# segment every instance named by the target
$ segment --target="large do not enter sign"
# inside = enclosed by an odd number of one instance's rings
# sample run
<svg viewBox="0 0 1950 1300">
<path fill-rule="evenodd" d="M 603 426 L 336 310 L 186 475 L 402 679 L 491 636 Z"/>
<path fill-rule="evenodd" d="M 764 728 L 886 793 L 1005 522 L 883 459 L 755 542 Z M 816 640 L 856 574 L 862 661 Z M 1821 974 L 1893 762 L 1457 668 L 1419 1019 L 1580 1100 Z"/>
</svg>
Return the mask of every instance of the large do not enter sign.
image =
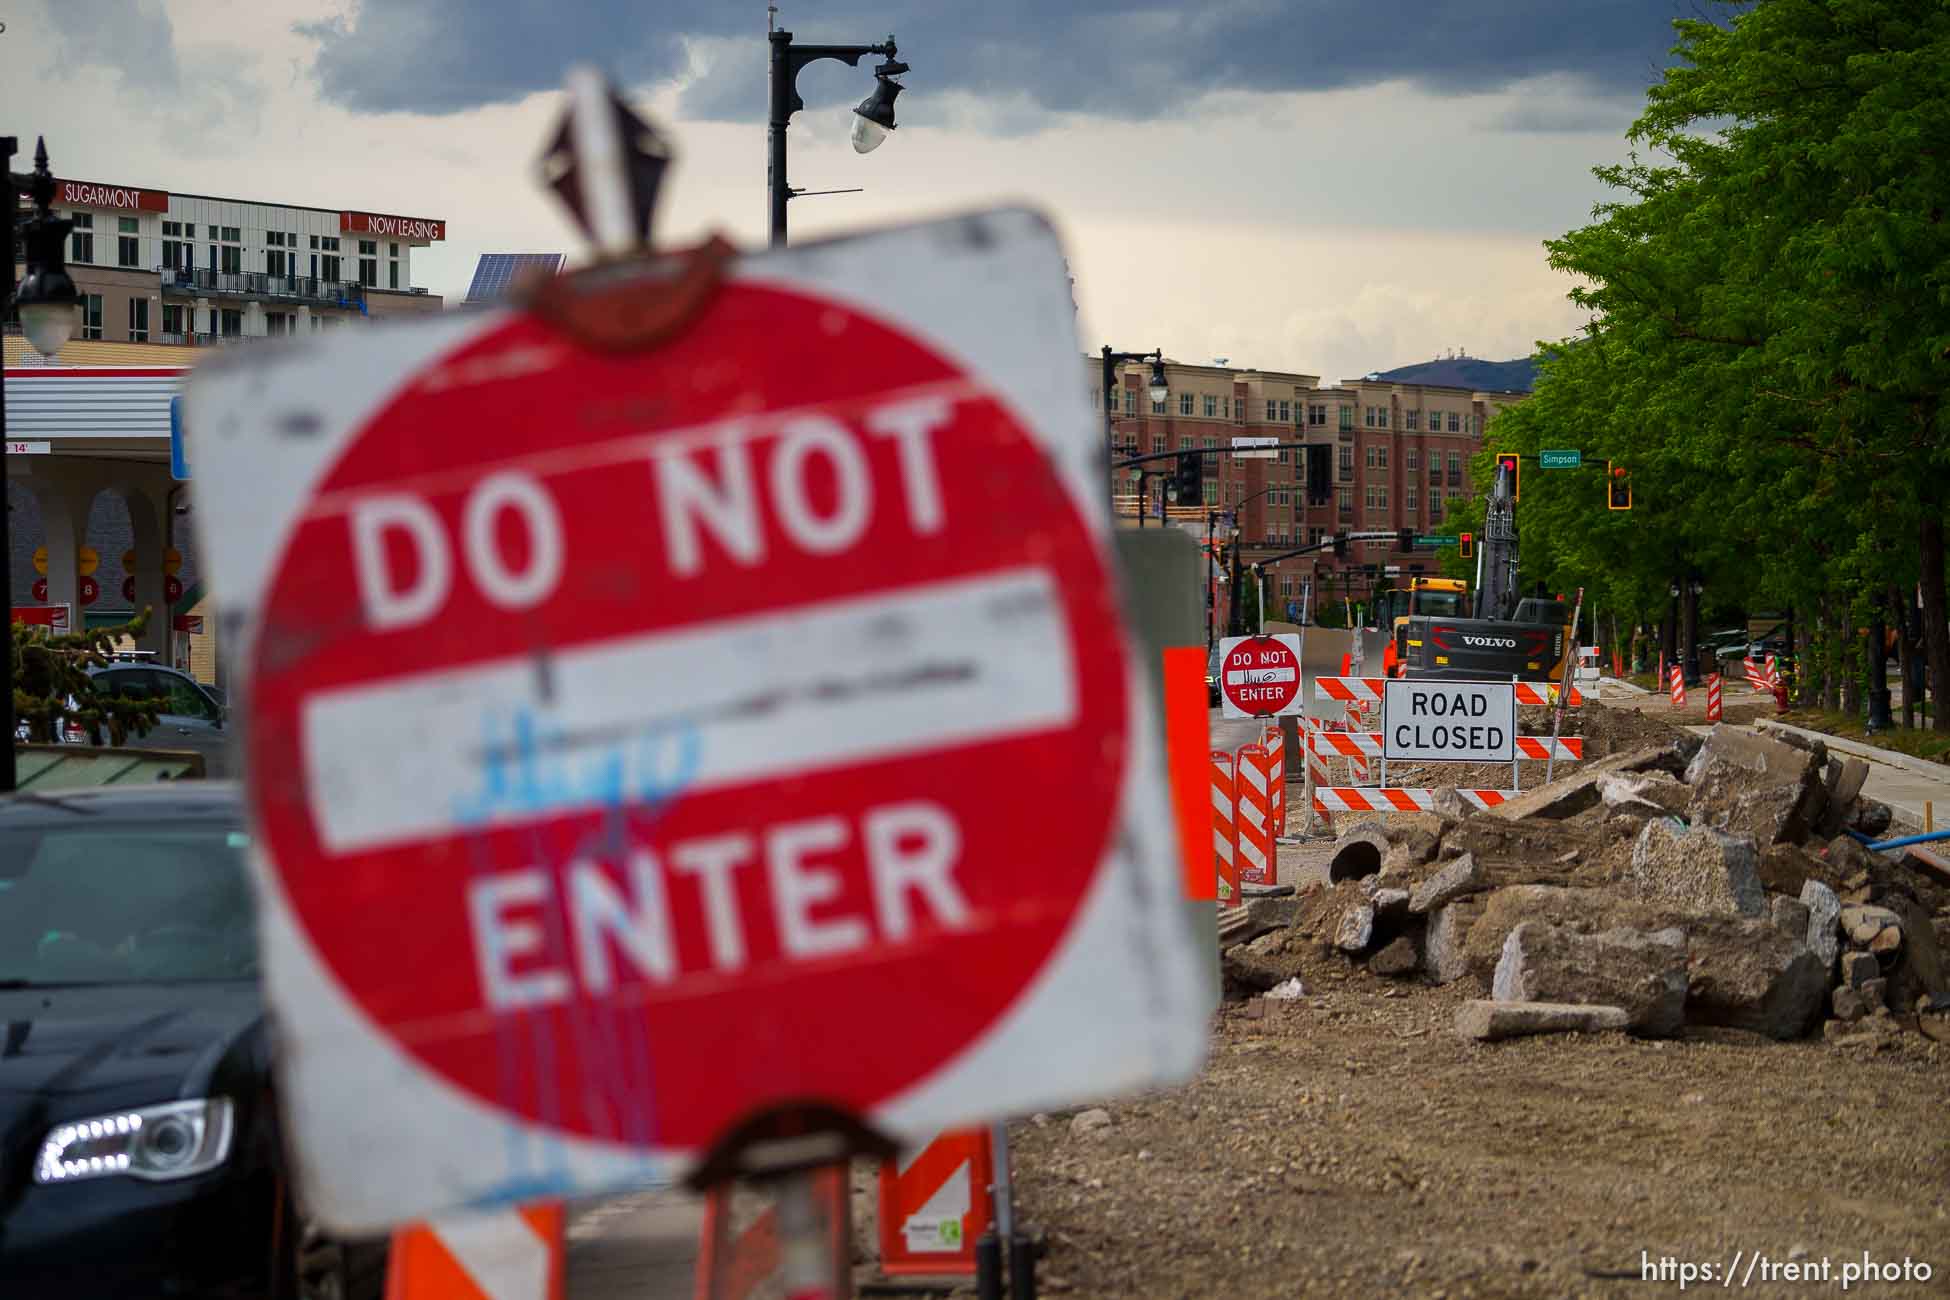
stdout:
<svg viewBox="0 0 1950 1300">
<path fill-rule="evenodd" d="M 266 590 L 254 653 L 250 763 L 254 808 L 282 889 L 317 957 L 378 1032 L 475 1099 L 559 1132 L 632 1145 L 693 1151 L 763 1104 L 813 1096 L 863 1113 L 935 1072 L 998 1020 L 1050 961 L 1112 843 L 1129 703 L 1125 652 L 1099 545 L 1030 433 L 980 379 L 888 323 L 778 285 L 731 284 L 688 331 L 649 357 L 583 352 L 526 316 L 498 323 L 425 369 L 354 432 L 286 540 Z M 1065 814 L 1052 819 L 1034 792 L 1062 789 Z"/>
<path fill-rule="evenodd" d="M 1224 639 L 1220 648 L 1220 684 L 1224 703 L 1223 714 L 1230 717 L 1267 717 L 1300 712 L 1303 706 L 1301 661 L 1297 635 L 1285 634 Z"/>
</svg>

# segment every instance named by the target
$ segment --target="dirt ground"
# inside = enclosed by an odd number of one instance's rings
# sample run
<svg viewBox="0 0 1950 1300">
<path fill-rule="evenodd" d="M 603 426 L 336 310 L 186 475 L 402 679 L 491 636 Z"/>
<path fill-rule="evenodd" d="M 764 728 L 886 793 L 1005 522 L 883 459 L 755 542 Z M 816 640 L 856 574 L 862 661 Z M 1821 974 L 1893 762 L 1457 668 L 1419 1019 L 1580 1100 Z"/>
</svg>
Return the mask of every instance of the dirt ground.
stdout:
<svg viewBox="0 0 1950 1300">
<path fill-rule="evenodd" d="M 1337 957 L 1322 956 L 1303 972 L 1307 998 L 1227 1005 L 1216 1024 L 1208 1068 L 1188 1087 L 1109 1105 L 1109 1127 L 1073 1136 L 1068 1113 L 1015 1126 L 1019 1213 L 1049 1237 L 1041 1290 L 1075 1296 L 1599 1297 L 1647 1293 L 1646 1256 L 1725 1266 L 1739 1250 L 1780 1263 L 1832 1262 L 1829 1283 L 1764 1281 L 1763 1266 L 1742 1290 L 1783 1297 L 1839 1287 L 1843 1260 L 1927 1262 L 1931 1280 L 1849 1289 L 1878 1295 L 1950 1295 L 1950 1046 L 1896 1030 L 1848 1044 L 1775 1042 L 1732 1030 L 1691 1031 L 1679 1041 L 1640 1041 L 1618 1034 L 1532 1038 L 1490 1045 L 1464 1043 L 1451 1030 L 1457 1005 L 1480 992 L 1468 979 L 1442 989 L 1378 978 Z"/>
</svg>

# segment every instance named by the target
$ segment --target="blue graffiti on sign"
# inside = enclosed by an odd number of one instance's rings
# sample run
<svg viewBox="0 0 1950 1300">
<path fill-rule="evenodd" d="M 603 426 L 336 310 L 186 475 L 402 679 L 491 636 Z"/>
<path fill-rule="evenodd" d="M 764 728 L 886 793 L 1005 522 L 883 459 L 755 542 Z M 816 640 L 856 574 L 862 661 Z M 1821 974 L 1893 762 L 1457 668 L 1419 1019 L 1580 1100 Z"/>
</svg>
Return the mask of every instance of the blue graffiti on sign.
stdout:
<svg viewBox="0 0 1950 1300">
<path fill-rule="evenodd" d="M 689 720 L 651 724 L 617 742 L 569 744 L 561 729 L 546 726 L 531 709 L 521 706 L 508 715 L 484 718 L 482 786 L 457 804 L 453 814 L 462 825 L 478 825 L 508 815 L 534 815 L 589 806 L 611 809 L 657 807 L 676 797 L 693 783 L 701 766 L 702 735 Z"/>
</svg>

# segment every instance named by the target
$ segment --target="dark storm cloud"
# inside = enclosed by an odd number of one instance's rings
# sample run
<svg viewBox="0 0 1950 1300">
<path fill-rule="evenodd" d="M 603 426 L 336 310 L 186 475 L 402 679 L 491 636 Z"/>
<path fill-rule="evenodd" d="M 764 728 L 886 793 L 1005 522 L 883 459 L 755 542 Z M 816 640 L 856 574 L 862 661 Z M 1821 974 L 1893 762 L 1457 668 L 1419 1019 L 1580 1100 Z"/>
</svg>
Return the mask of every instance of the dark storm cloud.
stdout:
<svg viewBox="0 0 1950 1300">
<path fill-rule="evenodd" d="M 1565 73 L 1599 93 L 1635 93 L 1659 75 L 1673 41 L 1672 18 L 1721 8 L 1712 0 L 1288 0 L 1193 0 L 1153 7 L 1097 0 L 835 0 L 817 5 L 786 0 L 781 20 L 800 41 L 865 44 L 898 34 L 911 90 L 952 91 L 1133 120 L 1158 116 L 1207 91 L 1324 91 L 1401 78 L 1441 93 L 1494 91 L 1524 77 Z M 765 114 L 763 6 L 756 0 L 514 0 L 368 0 L 349 17 L 302 26 L 318 43 L 315 70 L 326 98 L 358 111 L 456 112 L 558 87 L 568 63 L 593 59 L 619 80 L 643 86 L 686 69 L 684 38 L 738 38 L 710 75 L 688 90 L 683 110 L 696 119 L 750 120 Z M 801 94 L 839 97 L 865 75 L 824 63 L 803 75 Z"/>
</svg>

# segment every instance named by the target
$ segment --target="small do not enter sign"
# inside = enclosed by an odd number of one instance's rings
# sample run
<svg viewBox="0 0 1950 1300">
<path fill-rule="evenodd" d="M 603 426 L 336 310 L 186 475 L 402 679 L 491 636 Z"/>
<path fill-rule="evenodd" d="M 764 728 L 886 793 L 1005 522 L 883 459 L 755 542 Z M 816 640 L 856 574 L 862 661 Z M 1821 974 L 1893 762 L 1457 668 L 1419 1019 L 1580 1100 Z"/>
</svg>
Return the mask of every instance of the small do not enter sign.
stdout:
<svg viewBox="0 0 1950 1300">
<path fill-rule="evenodd" d="M 1229 638 L 1221 642 L 1220 679 L 1224 717 L 1267 717 L 1300 713 L 1304 706 L 1301 690 L 1303 677 L 1298 636 L 1293 634 Z"/>
</svg>

